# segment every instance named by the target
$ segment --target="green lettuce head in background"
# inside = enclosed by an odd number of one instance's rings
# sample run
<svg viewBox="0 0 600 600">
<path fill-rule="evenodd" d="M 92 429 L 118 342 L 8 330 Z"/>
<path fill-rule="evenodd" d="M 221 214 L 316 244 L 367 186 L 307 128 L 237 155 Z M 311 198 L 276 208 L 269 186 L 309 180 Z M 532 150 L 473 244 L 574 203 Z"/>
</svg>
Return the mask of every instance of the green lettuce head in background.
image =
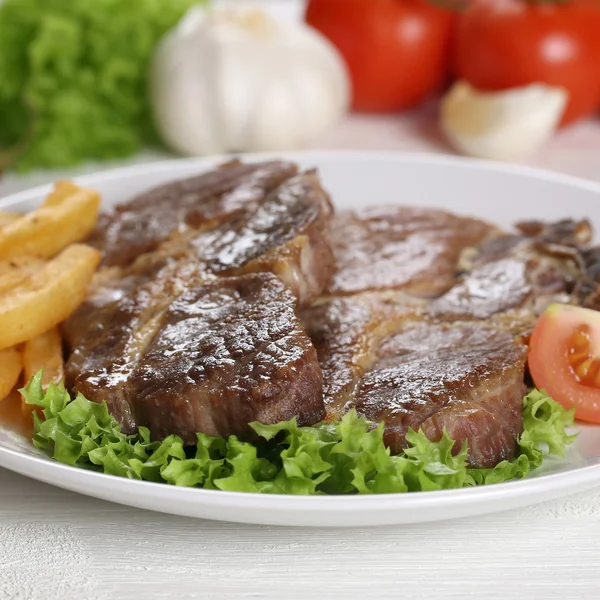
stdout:
<svg viewBox="0 0 600 600">
<path fill-rule="evenodd" d="M 147 89 L 148 64 L 157 41 L 177 23 L 190 6 L 203 2 L 196 0 L 21 0 L 0 0 L 0 149 L 0 165 L 26 170 L 36 167 L 62 167 L 83 161 L 125 157 L 158 140 L 153 127 Z"/>
</svg>

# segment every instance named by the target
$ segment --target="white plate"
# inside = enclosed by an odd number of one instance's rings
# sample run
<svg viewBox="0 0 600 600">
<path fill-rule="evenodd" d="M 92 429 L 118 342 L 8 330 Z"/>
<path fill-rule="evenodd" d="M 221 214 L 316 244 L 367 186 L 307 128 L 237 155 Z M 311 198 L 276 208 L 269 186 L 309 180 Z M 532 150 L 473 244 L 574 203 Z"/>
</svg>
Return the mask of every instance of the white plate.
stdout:
<svg viewBox="0 0 600 600">
<path fill-rule="evenodd" d="M 552 459 L 538 472 L 525 480 L 478 488 L 408 494 L 342 497 L 309 497 L 275 496 L 190 489 L 130 480 L 94 473 L 53 462 L 38 453 L 25 438 L 0 424 L 0 466 L 57 486 L 117 503 L 174 514 L 237 522 L 283 525 L 326 526 L 363 526 L 431 521 L 486 513 L 532 504 L 600 485 L 600 427 L 583 426 L 578 440 L 565 459 Z M 588 217 L 600 231 L 600 185 L 548 172 L 461 159 L 411 155 L 336 153 L 280 154 L 307 167 L 318 167 L 325 184 L 339 207 L 356 207 L 387 203 L 436 206 L 487 219 L 506 226 L 520 219 L 539 218 Z M 214 164 L 214 160 L 181 160 L 122 169 L 80 178 L 79 182 L 101 191 L 105 208 L 163 182 L 192 175 Z M 0 209 L 29 209 L 38 204 L 49 189 L 42 187 L 0 200 Z"/>
</svg>

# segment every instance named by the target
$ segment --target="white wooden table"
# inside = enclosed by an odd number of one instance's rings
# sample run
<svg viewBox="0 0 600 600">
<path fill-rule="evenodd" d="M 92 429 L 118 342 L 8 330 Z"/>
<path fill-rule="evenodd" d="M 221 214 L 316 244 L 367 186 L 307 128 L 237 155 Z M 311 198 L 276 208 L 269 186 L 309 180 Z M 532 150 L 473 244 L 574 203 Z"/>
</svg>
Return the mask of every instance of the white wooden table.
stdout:
<svg viewBox="0 0 600 600">
<path fill-rule="evenodd" d="M 56 489 L 0 469 L 0 600 L 55 600 L 133 598 L 156 599 L 169 598 L 362 599 L 407 597 L 416 600 L 429 598 L 502 600 L 513 598 L 554 600 L 600 598 L 600 490 L 535 507 L 490 516 L 436 524 L 356 530 L 326 530 L 260 527 L 198 521 L 126 508 Z M 437 133 L 428 107 L 415 115 L 398 118 L 353 117 L 335 130 L 322 146 L 328 148 L 448 152 Z M 600 181 L 600 121 L 580 124 L 558 135 L 531 163 Z M 23 179 L 9 176 L 0 182 L 0 195 L 73 173 L 37 173 Z M 145 155 L 135 160 L 149 160 L 157 155 Z"/>
</svg>

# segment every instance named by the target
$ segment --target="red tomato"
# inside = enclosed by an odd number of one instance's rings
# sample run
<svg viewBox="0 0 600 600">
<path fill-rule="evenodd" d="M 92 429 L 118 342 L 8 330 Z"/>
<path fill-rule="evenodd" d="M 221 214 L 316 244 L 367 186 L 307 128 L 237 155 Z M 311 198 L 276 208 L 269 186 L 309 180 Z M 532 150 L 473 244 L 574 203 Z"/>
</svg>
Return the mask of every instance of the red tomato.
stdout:
<svg viewBox="0 0 600 600">
<path fill-rule="evenodd" d="M 575 0 L 555 3 L 518 0 L 475 0 L 470 9 L 459 17 L 454 48 L 454 66 L 456 75 L 482 90 L 499 90 L 541 82 L 566 88 L 571 96 L 562 121 L 563 125 L 594 112 L 600 104 L 600 3 L 593 0 Z"/>
<path fill-rule="evenodd" d="M 442 84 L 448 74 L 451 27 L 454 21 L 453 13 L 435 6 L 426 0 L 309 0 L 306 11 L 306 21 L 331 40 L 346 60 L 353 82 L 353 109 L 363 111 L 396 111 L 416 105 Z"/>
<path fill-rule="evenodd" d="M 556 304 L 549 307 L 538 320 L 530 340 L 528 363 L 531 374 L 537 388 L 544 390 L 556 401 L 568 409 L 575 407 L 575 418 L 600 424 L 600 312 L 573 306 Z"/>
</svg>

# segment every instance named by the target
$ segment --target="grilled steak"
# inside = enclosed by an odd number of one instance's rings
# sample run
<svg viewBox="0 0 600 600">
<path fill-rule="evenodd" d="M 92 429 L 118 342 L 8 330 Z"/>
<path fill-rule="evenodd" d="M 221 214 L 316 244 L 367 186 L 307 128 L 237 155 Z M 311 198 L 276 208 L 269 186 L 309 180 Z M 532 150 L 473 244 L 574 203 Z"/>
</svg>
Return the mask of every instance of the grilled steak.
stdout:
<svg viewBox="0 0 600 600">
<path fill-rule="evenodd" d="M 326 287 L 335 269 L 335 264 L 329 241 L 329 224 L 332 211 L 330 200 L 314 172 L 298 174 L 295 166 L 288 163 L 273 162 L 250 165 L 235 162 L 193 179 L 161 187 L 118 207 L 114 213 L 104 218 L 89 241 L 104 252 L 104 265 L 126 267 L 138 260 L 147 263 L 149 254 L 159 254 L 162 262 L 171 259 L 196 261 L 206 270 L 219 275 L 232 275 L 253 272 L 273 272 L 289 285 L 301 304 L 308 303 Z"/>
<path fill-rule="evenodd" d="M 438 268 L 428 259 L 413 268 L 407 284 L 399 283 L 407 269 L 394 279 L 394 273 L 374 284 L 373 269 L 366 261 L 353 261 L 354 295 L 347 295 L 349 288 L 301 314 L 318 352 L 324 376 L 325 403 L 328 419 L 337 419 L 353 407 L 372 422 L 385 422 L 384 440 L 394 453 L 405 447 L 407 428 L 422 429 L 431 440 L 440 439 L 444 427 L 457 442 L 456 452 L 466 438 L 469 443 L 469 462 L 475 466 L 487 467 L 514 456 L 517 438 L 522 428 L 521 405 L 523 396 L 527 338 L 538 313 L 553 301 L 576 301 L 574 293 L 585 266 L 588 279 L 593 277 L 598 254 L 579 248 L 590 238 L 588 225 L 567 221 L 549 225 L 534 223 L 522 224 L 517 235 L 488 229 L 475 247 L 459 243 L 448 255 L 451 259 Z M 382 218 L 375 227 L 370 216 L 364 230 L 380 234 L 368 233 L 368 243 L 377 257 L 384 256 L 378 265 L 386 265 L 388 253 L 393 258 L 388 231 L 395 229 L 393 214 L 388 211 L 390 225 Z M 420 235 L 417 222 L 407 239 L 413 256 L 431 257 L 429 225 L 441 216 L 435 210 L 428 219 L 422 210 L 425 233 Z M 417 300 L 390 288 L 399 288 L 408 293 L 429 296 L 443 292 L 438 298 Z M 389 289 L 385 292 L 359 293 L 370 286 Z M 356 216 L 352 216 L 352 228 L 361 228 Z M 440 236 L 442 240 L 455 239 L 450 233 Z M 336 289 L 337 276 L 329 290 L 333 295 Z M 438 287 L 440 276 L 446 283 Z"/>
<path fill-rule="evenodd" d="M 113 286 L 112 295 L 105 287 L 93 295 L 65 325 L 66 340 L 73 349 L 66 371 L 71 388 L 98 402 L 105 401 L 126 432 L 133 433 L 139 425 L 148 426 L 156 439 L 175 433 L 192 445 L 196 440 L 196 432 L 225 436 L 233 434 L 248 438 L 250 422 L 274 423 L 296 416 L 300 424 L 310 424 L 323 419 L 322 377 L 315 350 L 294 311 L 296 299 L 278 278 L 270 274 L 250 274 L 236 277 L 203 279 L 203 274 L 190 265 L 168 266 L 154 279 L 132 290 L 130 281 L 125 280 L 121 296 Z"/>
<path fill-rule="evenodd" d="M 397 289 L 416 296 L 434 297 L 450 288 L 455 280 L 458 260 L 464 248 L 476 245 L 497 231 L 494 227 L 479 220 L 461 217 L 440 210 L 405 207 L 379 207 L 355 212 L 343 212 L 336 215 L 332 229 L 332 239 L 338 270 L 334 276 L 330 288 L 331 295 L 343 295 L 378 289 Z"/>
<path fill-rule="evenodd" d="M 91 241 L 105 253 L 104 267 L 97 276 L 94 292 L 63 327 L 70 354 L 66 366 L 67 382 L 73 392 L 81 392 L 90 400 L 106 402 L 127 433 L 142 425 L 149 427 L 155 439 L 172 433 L 180 435 L 186 443 L 194 443 L 196 432 L 226 436 L 232 434 L 249 436 L 249 422 L 273 423 L 296 416 L 301 424 L 315 423 L 324 417 L 322 377 L 315 349 L 295 313 L 295 307 L 309 302 L 326 288 L 335 266 L 328 238 L 332 206 L 314 171 L 299 174 L 296 165 L 280 162 L 247 165 L 235 162 L 190 180 L 172 183 L 134 199 L 103 219 Z"/>
</svg>

